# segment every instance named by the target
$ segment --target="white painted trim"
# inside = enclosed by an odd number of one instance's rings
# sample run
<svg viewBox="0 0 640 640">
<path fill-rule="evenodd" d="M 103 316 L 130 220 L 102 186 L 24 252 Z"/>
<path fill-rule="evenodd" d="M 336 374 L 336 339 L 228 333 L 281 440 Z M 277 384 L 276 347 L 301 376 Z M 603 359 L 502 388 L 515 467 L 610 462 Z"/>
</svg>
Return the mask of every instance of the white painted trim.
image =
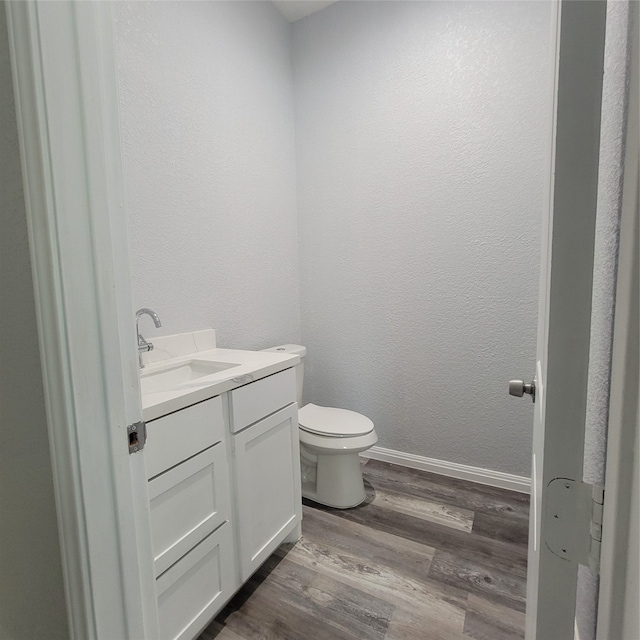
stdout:
<svg viewBox="0 0 640 640">
<path fill-rule="evenodd" d="M 530 493 L 530 478 L 500 472 L 411 454 L 375 446 L 364 452 L 360 456 L 398 465 L 477 483 L 524 493 Z"/>
</svg>

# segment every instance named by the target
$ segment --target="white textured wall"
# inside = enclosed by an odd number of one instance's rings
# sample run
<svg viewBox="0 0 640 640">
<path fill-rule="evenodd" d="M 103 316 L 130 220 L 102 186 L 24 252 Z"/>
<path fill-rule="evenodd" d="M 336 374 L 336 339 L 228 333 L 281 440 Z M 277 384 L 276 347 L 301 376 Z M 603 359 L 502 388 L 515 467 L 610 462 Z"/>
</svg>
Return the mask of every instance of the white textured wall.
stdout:
<svg viewBox="0 0 640 640">
<path fill-rule="evenodd" d="M 135 307 L 150 306 L 160 315 L 164 326 L 158 331 L 145 319 L 140 329 L 147 337 L 216 327 L 220 346 L 251 348 L 300 339 L 292 81 L 289 25 L 270 2 L 114 2 L 116 25 L 126 197 L 130 226 L 133 295 Z"/>
<path fill-rule="evenodd" d="M 0 237 L 0 464 L 0 639 L 7 640 L 39 639 L 62 640 L 69 637 L 67 622 L 53 485 L 40 363 L 33 288 L 25 212 L 4 3 L 0 4 L 0 158 L 0 210 L 2 218 Z"/>
<path fill-rule="evenodd" d="M 533 412 L 529 399 L 517 400 L 507 396 L 507 379 L 534 375 L 540 226 L 549 109 L 549 3 L 534 2 L 379 2 L 340 2 L 293 25 L 302 306 L 302 337 L 309 350 L 306 400 L 358 410 L 373 418 L 382 446 L 434 458 L 528 476 Z"/>
</svg>

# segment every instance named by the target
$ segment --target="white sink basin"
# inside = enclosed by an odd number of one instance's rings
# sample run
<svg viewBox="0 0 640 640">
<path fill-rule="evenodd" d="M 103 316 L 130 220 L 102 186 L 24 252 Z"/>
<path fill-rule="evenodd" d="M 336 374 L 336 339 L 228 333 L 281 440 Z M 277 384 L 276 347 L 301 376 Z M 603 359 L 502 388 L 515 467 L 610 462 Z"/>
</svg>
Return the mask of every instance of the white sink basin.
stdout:
<svg viewBox="0 0 640 640">
<path fill-rule="evenodd" d="M 171 391 L 202 378 L 239 366 L 239 364 L 204 360 L 188 360 L 168 366 L 147 371 L 143 370 L 140 375 L 141 389 L 142 394 Z"/>
</svg>

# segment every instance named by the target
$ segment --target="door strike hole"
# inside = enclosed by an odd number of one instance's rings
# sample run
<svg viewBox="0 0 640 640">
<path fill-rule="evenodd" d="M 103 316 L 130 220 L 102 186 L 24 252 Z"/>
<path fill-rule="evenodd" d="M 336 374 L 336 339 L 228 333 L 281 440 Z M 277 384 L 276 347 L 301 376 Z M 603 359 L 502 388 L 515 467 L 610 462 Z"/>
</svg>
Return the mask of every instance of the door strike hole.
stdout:
<svg viewBox="0 0 640 640">
<path fill-rule="evenodd" d="M 129 436 L 129 447 L 133 447 L 138 445 L 138 436 L 137 432 L 132 432 L 128 434 Z"/>
</svg>

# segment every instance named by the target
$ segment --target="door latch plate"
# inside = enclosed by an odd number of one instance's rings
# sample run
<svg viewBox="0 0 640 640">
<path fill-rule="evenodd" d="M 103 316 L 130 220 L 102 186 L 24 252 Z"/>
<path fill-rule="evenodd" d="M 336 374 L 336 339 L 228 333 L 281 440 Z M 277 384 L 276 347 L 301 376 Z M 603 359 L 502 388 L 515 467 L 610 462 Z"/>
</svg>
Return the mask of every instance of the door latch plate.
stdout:
<svg viewBox="0 0 640 640">
<path fill-rule="evenodd" d="M 127 430 L 129 454 L 137 453 L 139 451 L 143 450 L 146 440 L 146 425 L 144 421 L 139 421 L 128 426 Z"/>
</svg>

